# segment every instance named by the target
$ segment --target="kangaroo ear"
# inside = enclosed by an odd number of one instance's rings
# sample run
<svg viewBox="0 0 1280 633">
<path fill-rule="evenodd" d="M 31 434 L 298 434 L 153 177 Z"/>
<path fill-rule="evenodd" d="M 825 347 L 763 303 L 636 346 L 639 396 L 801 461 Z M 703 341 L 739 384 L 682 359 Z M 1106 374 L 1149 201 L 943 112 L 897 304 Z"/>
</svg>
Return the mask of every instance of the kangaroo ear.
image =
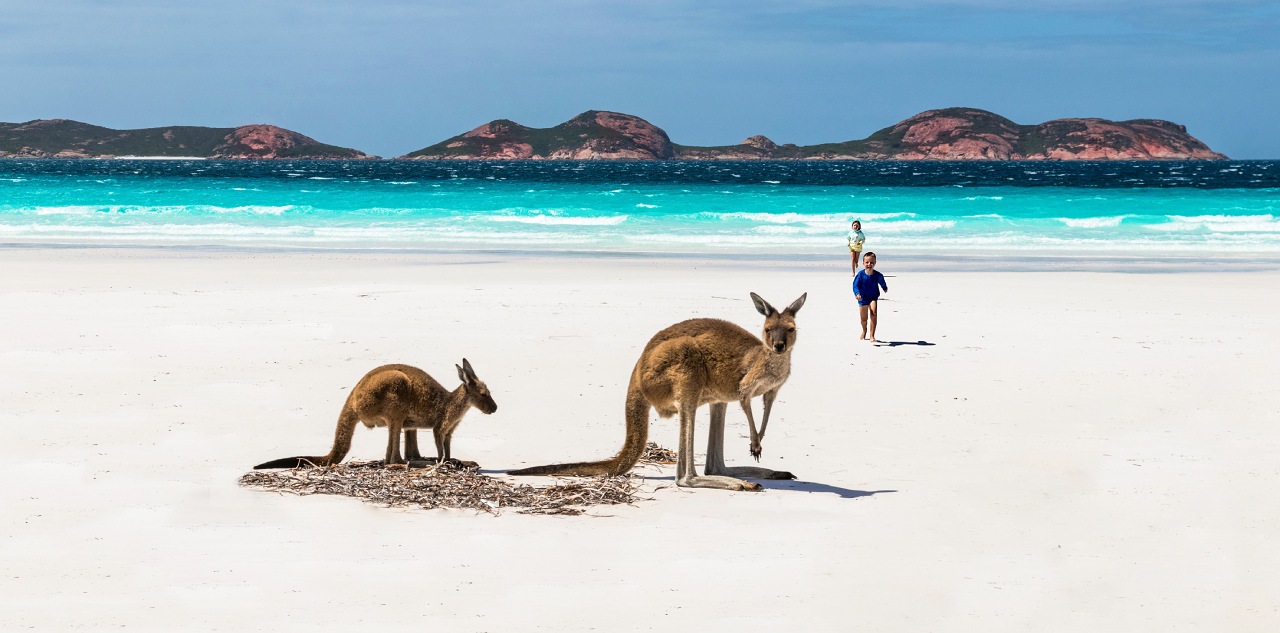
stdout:
<svg viewBox="0 0 1280 633">
<path fill-rule="evenodd" d="M 476 375 L 473 369 L 468 360 L 464 358 L 462 368 L 466 375 L 468 382 L 475 382 L 478 380 Z"/>
<path fill-rule="evenodd" d="M 750 295 L 757 310 L 763 315 L 767 317 L 777 312 L 767 301 L 752 291 Z"/>
<path fill-rule="evenodd" d="M 797 313 L 804 304 L 807 298 L 807 292 L 806 292 L 788 306 L 784 311 L 794 315 Z"/>
<path fill-rule="evenodd" d="M 455 365 L 458 375 L 459 379 L 465 383 L 469 382 L 466 375 L 464 370 L 461 366 Z"/>
</svg>

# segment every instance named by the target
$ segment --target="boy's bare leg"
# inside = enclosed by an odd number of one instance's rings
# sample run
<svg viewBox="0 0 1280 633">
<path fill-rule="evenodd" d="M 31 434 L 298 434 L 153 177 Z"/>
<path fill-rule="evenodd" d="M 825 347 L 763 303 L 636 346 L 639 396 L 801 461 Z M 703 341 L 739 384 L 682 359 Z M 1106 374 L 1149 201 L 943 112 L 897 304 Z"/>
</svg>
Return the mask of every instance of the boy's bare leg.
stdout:
<svg viewBox="0 0 1280 633">
<path fill-rule="evenodd" d="M 872 300 L 865 308 L 869 314 L 869 322 L 870 340 L 873 342 L 878 342 L 876 338 L 876 331 L 878 312 L 878 300 Z"/>
<path fill-rule="evenodd" d="M 861 334 L 859 339 L 864 341 L 867 337 L 868 329 L 868 316 L 869 306 L 861 306 L 860 304 L 859 309 L 861 325 Z"/>
</svg>

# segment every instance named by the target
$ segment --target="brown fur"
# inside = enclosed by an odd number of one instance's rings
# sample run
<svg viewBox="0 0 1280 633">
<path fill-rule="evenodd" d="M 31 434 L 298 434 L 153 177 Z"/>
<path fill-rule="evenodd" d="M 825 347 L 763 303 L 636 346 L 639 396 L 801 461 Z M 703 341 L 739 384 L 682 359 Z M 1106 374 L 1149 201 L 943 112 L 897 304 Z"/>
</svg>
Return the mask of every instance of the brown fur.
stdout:
<svg viewBox="0 0 1280 633">
<path fill-rule="evenodd" d="M 401 434 L 403 430 L 406 457 L 411 461 L 422 460 L 417 443 L 417 429 L 432 429 L 437 450 L 437 461 L 451 461 L 451 439 L 464 414 L 473 406 L 488 415 L 498 408 L 485 384 L 478 379 L 468 361 L 464 358 L 462 367 L 456 366 L 462 384 L 451 393 L 420 368 L 400 364 L 384 365 L 367 373 L 351 391 L 340 413 L 332 447 L 328 455 L 284 458 L 254 466 L 259 469 L 333 465 L 341 462 L 349 450 L 357 423 L 362 422 L 368 427 L 387 427 L 389 435 L 385 458 L 386 465 L 405 464 L 406 460 L 401 455 Z"/>
<path fill-rule="evenodd" d="M 628 472 L 638 461 L 647 441 L 651 407 L 664 417 L 680 414 L 680 443 L 677 465 L 677 485 L 760 491 L 760 485 L 735 478 L 793 479 L 792 473 L 755 467 L 725 467 L 723 457 L 725 403 L 738 402 L 748 417 L 751 433 L 751 454 L 758 459 L 771 408 L 779 389 L 789 377 L 791 353 L 796 339 L 795 316 L 808 295 L 803 295 L 780 313 L 756 294 L 750 293 L 757 310 L 766 317 L 761 340 L 735 324 L 716 319 L 694 319 L 677 323 L 657 333 L 646 345 L 631 374 L 626 401 L 626 435 L 622 450 L 610 460 L 542 466 L 510 471 L 514 475 L 618 475 Z M 705 404 L 710 405 L 711 419 L 705 476 L 697 476 L 693 462 L 693 448 L 696 408 Z M 764 396 L 763 421 L 758 434 L 749 403 L 755 396 Z"/>
</svg>

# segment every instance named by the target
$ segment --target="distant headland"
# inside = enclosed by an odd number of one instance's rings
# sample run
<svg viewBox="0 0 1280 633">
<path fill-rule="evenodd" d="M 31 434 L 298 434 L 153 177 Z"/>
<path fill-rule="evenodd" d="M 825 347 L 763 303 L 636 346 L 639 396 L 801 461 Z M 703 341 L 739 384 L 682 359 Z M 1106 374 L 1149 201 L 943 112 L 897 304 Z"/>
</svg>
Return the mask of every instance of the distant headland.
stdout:
<svg viewBox="0 0 1280 633">
<path fill-rule="evenodd" d="M 1057 119 L 1036 125 L 1020 125 L 991 112 L 970 108 L 950 108 L 923 112 L 859 140 L 803 146 L 778 144 L 763 136 L 751 136 L 738 145 L 707 147 L 673 144 L 664 130 L 640 118 L 612 112 L 588 111 L 550 129 L 529 128 L 508 120 L 498 120 L 402 157 L 406 159 L 543 159 L 724 160 L 1149 160 L 1153 159 L 1214 160 L 1227 159 L 1187 133 L 1184 126 L 1163 120 L 1143 119 L 1118 122 L 1094 118 Z"/>
<path fill-rule="evenodd" d="M 50 119 L 16 123 L 0 123 L 0 157 L 23 158 L 56 158 L 179 157 L 225 159 L 358 159 L 375 158 L 357 150 L 324 144 L 300 133 L 270 125 L 249 125 L 233 128 L 218 128 L 191 126 L 176 126 L 129 130 L 117 130 L 64 119 Z"/>
<path fill-rule="evenodd" d="M 552 128 L 530 128 L 509 120 L 497 120 L 398 158 L 404 160 L 1222 160 L 1228 158 L 1187 133 L 1185 126 L 1158 119 L 1137 119 L 1117 122 L 1098 118 L 1061 118 L 1034 125 L 1021 125 L 992 112 L 971 108 L 948 108 L 923 112 L 858 140 L 802 146 L 776 143 L 762 135 L 752 136 L 737 145 L 704 147 L 674 144 L 664 130 L 637 116 L 613 112 L 590 110 Z M 172 127 L 120 131 L 67 120 L 39 120 L 22 123 L 0 123 L 0 157 L 106 158 L 111 157 L 188 157 L 242 159 L 355 159 L 378 158 L 353 149 L 323 144 L 299 133 L 269 125 L 253 125 L 234 128 Z"/>
</svg>

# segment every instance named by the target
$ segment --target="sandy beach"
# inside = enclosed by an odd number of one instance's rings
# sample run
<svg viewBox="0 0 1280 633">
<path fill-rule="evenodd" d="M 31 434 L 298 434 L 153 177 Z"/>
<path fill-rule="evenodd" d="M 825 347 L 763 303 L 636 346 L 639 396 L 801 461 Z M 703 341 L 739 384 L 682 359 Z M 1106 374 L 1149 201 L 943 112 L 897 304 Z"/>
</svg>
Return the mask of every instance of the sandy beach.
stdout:
<svg viewBox="0 0 1280 633">
<path fill-rule="evenodd" d="M 716 631 L 1272 631 L 1280 618 L 1280 474 L 1279 271 L 1108 272 L 1104 268 L 991 272 L 900 267 L 882 255 L 890 290 L 881 306 L 880 346 L 858 341 L 846 258 L 792 265 L 687 258 L 631 258 L 11 247 L 0 249 L 0 496 L 5 506 L 0 544 L 0 630 L 252 631 L 419 626 L 444 631 L 659 631 L 682 627 Z M 259 461 L 327 451 L 346 392 L 370 368 L 393 361 L 419 366 L 454 388 L 454 364 L 467 357 L 500 406 L 492 417 L 470 412 L 453 440 L 455 456 L 479 462 L 488 475 L 535 464 L 610 457 L 622 445 L 624 389 L 639 352 L 653 332 L 688 317 L 718 317 L 757 332 L 762 320 L 747 295 L 753 291 L 780 307 L 807 291 L 790 380 L 778 397 L 760 465 L 796 472 L 797 481 L 766 482 L 763 494 L 675 488 L 672 468 L 644 467 L 646 500 L 571 517 L 391 509 L 341 497 L 282 495 L 240 488 L 236 480 Z M 742 413 L 729 407 L 726 455 L 732 465 L 752 463 Z M 380 459 L 387 432 L 360 428 L 348 459 Z M 650 439 L 675 449 L 677 422 L 654 416 Z M 698 454 L 705 450 L 705 408 L 700 414 Z"/>
</svg>

